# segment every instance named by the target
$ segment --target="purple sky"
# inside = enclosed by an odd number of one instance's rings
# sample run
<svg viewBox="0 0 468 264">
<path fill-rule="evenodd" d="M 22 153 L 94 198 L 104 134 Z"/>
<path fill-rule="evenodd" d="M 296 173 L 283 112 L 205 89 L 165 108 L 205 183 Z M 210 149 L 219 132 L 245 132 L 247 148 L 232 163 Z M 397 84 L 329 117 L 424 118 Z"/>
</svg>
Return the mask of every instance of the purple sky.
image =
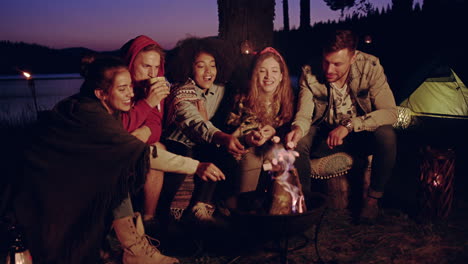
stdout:
<svg viewBox="0 0 468 264">
<path fill-rule="evenodd" d="M 128 40 L 138 35 L 145 34 L 157 41 L 166 49 L 171 49 L 177 41 L 190 35 L 200 37 L 218 35 L 217 0 L 87 0 L 2 0 L 0 12 L 0 40 L 20 41 L 48 46 L 54 48 L 76 47 L 81 46 L 100 51 L 117 49 Z M 339 12 L 330 10 L 323 0 L 311 0 L 311 24 L 320 21 L 339 18 Z M 289 12 L 291 28 L 299 26 L 299 0 L 289 0 Z M 276 0 L 275 30 L 283 27 L 282 6 L 282 0 Z M 370 0 L 374 5 L 380 8 L 391 4 L 391 0 Z M 424 0 L 415 0 L 420 3 Z"/>
</svg>

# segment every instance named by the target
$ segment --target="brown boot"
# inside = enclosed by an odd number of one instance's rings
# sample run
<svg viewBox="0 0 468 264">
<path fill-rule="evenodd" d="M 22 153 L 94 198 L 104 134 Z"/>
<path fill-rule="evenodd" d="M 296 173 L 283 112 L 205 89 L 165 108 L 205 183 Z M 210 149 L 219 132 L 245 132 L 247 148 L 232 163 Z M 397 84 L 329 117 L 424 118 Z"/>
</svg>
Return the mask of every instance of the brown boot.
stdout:
<svg viewBox="0 0 468 264">
<path fill-rule="evenodd" d="M 113 225 L 118 239 L 124 249 L 123 260 L 123 264 L 171 264 L 180 263 L 177 259 L 163 255 L 155 246 L 151 244 L 150 240 L 157 240 L 145 235 L 143 224 L 139 213 L 135 213 L 135 217 L 125 217 L 120 219 L 114 220 Z"/>
</svg>

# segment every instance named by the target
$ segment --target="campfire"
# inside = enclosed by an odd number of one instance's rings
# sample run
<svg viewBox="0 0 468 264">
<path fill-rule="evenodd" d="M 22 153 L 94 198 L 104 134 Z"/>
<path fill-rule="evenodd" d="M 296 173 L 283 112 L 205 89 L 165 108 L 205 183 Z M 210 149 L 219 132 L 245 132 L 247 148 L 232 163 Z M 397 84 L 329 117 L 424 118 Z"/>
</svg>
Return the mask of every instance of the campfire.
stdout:
<svg viewBox="0 0 468 264">
<path fill-rule="evenodd" d="M 308 229 L 319 222 L 326 206 L 326 200 L 323 195 L 316 193 L 312 193 L 310 199 L 312 202 L 306 207 L 305 201 L 298 173 L 294 166 L 294 162 L 299 154 L 293 150 L 287 150 L 280 142 L 279 137 L 274 137 L 268 144 L 272 145 L 266 156 L 268 161 L 264 163 L 263 169 L 270 177 L 266 189 L 243 193 L 239 194 L 236 198 L 236 207 L 232 211 L 233 221 L 235 229 L 250 239 L 254 237 L 261 243 L 278 242 L 278 247 L 271 250 L 279 252 L 279 263 L 288 263 L 288 252 L 305 247 L 310 242 L 307 236 L 302 235 L 303 241 L 294 247 L 289 247 L 289 238 L 301 235 Z"/>
<path fill-rule="evenodd" d="M 266 162 L 263 167 L 265 171 L 268 171 L 272 178 L 273 182 L 271 186 L 270 193 L 272 195 L 271 205 L 269 213 L 273 215 L 282 215 L 294 213 L 303 213 L 307 210 L 301 185 L 297 171 L 294 167 L 294 161 L 299 154 L 295 151 L 291 150 L 286 150 L 280 142 L 280 138 L 275 136 L 272 140 L 271 161 Z"/>
</svg>

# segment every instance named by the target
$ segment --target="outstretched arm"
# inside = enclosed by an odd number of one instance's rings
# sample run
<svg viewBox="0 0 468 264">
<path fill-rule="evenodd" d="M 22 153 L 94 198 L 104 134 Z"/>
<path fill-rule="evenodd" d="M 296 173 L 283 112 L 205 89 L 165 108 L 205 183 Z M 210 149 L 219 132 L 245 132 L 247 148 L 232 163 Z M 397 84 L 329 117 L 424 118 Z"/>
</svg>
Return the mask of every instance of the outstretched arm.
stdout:
<svg viewBox="0 0 468 264">
<path fill-rule="evenodd" d="M 161 148 L 157 148 L 157 157 L 150 156 L 150 161 L 151 169 L 162 170 L 160 171 L 187 174 L 196 174 L 205 181 L 215 181 L 224 180 L 225 176 L 221 170 L 212 163 L 201 163 L 198 161 L 191 158 L 175 154 Z M 155 148 L 155 145 L 150 147 Z"/>
</svg>

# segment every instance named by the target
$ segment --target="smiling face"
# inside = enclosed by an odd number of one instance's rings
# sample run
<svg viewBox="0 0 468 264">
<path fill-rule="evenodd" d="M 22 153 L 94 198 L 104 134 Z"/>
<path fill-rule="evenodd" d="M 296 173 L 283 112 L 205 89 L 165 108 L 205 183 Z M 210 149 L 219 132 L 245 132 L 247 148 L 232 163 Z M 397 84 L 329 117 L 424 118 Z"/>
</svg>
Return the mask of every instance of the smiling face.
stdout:
<svg viewBox="0 0 468 264">
<path fill-rule="evenodd" d="M 281 82 L 283 77 L 281 70 L 280 65 L 277 60 L 272 57 L 268 57 L 260 63 L 257 71 L 257 75 L 259 91 L 260 92 L 267 95 L 273 95 L 277 88 Z"/>
<path fill-rule="evenodd" d="M 196 56 L 193 66 L 193 78 L 195 82 L 198 86 L 204 90 L 209 89 L 213 84 L 216 78 L 217 71 L 215 59 L 212 55 L 207 53 L 203 52 Z"/>
<path fill-rule="evenodd" d="M 354 63 L 355 57 L 356 57 L 355 52 L 351 52 L 349 49 L 345 48 L 337 51 L 328 53 L 323 55 L 322 66 L 325 76 L 325 77 L 329 83 L 335 83 L 340 86 L 344 84 L 348 76 L 352 63 Z"/>
<path fill-rule="evenodd" d="M 109 114 L 113 114 L 117 111 L 123 111 L 125 112 L 130 110 L 132 104 L 131 100 L 134 96 L 132 84 L 130 74 L 128 70 L 124 68 L 122 68 L 107 74 L 114 74 L 112 86 L 108 90 L 107 92 L 103 90 L 95 90 L 96 97 L 100 99 L 102 103 L 109 113 Z"/>
<path fill-rule="evenodd" d="M 132 74 L 134 81 L 138 82 L 146 80 L 157 76 L 160 68 L 161 57 L 159 53 L 153 50 L 148 51 L 143 51 L 139 52 L 135 59 L 133 63 L 133 70 Z"/>
</svg>

